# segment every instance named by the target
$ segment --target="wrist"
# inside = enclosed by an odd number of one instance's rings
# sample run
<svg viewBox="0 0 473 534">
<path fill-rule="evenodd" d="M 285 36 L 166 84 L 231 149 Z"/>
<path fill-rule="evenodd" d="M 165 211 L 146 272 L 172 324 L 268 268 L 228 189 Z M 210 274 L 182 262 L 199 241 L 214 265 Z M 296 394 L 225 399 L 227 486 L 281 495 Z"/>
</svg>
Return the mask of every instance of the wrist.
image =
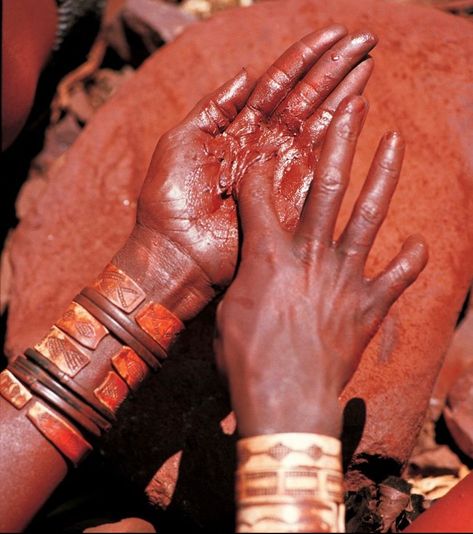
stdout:
<svg viewBox="0 0 473 534">
<path fill-rule="evenodd" d="M 186 321 L 196 316 L 215 295 L 214 291 L 208 278 L 204 272 L 189 255 L 166 237 L 137 224 L 128 239 L 112 260 L 113 264 L 124 272 L 138 284 L 146 294 L 146 299 L 154 301 L 164 306 L 178 316 L 182 321 Z"/>
<path fill-rule="evenodd" d="M 342 412 L 336 395 L 328 393 L 317 403 L 308 400 L 306 404 L 298 409 L 285 408 L 283 401 L 279 408 L 268 411 L 265 417 L 266 411 L 260 410 L 255 414 L 249 416 L 237 413 L 238 425 L 240 434 L 243 438 L 261 435 L 284 433 L 312 433 L 337 438 L 341 436 L 342 422 Z"/>
</svg>

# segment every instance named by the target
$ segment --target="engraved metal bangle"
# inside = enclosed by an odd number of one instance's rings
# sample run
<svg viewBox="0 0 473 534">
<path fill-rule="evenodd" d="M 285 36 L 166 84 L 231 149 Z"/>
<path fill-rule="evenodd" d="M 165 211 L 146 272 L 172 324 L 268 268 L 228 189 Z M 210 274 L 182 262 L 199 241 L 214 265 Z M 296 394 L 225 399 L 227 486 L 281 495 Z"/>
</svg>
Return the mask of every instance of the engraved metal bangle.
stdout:
<svg viewBox="0 0 473 534">
<path fill-rule="evenodd" d="M 95 289 L 88 287 L 82 290 L 81 293 L 83 295 L 103 310 L 108 315 L 114 319 L 125 329 L 142 345 L 149 351 L 157 357 L 164 359 L 168 356 L 165 350 L 161 345 L 142 329 L 128 316 L 115 306 Z"/>
<path fill-rule="evenodd" d="M 53 391 L 42 384 L 33 376 L 29 372 L 22 364 L 21 359 L 17 358 L 9 364 L 9 370 L 31 390 L 36 396 L 41 398 L 54 408 L 69 418 L 74 422 L 93 435 L 100 437 L 100 429 L 91 421 L 76 409 L 66 402 Z"/>
<path fill-rule="evenodd" d="M 102 419 L 101 423 L 106 431 L 112 427 L 107 421 L 113 422 L 116 421 L 115 415 L 99 403 L 97 399 L 90 392 L 64 373 L 53 363 L 47 359 L 40 353 L 34 349 L 28 348 L 24 353 L 28 358 L 35 363 L 54 378 L 65 387 L 75 394 L 106 419 Z"/>
<path fill-rule="evenodd" d="M 149 350 L 140 343 L 121 325 L 112 317 L 105 312 L 97 305 L 82 294 L 79 294 L 73 299 L 81 305 L 98 320 L 104 324 L 107 328 L 119 341 L 132 348 L 148 365 L 151 369 L 155 370 L 161 367 L 160 363 Z"/>
<path fill-rule="evenodd" d="M 110 423 L 81 399 L 61 384 L 35 363 L 22 356 L 19 360 L 24 368 L 31 374 L 41 383 L 55 393 L 74 408 L 76 409 L 98 426 L 102 431 L 108 431 L 111 427 Z"/>
</svg>

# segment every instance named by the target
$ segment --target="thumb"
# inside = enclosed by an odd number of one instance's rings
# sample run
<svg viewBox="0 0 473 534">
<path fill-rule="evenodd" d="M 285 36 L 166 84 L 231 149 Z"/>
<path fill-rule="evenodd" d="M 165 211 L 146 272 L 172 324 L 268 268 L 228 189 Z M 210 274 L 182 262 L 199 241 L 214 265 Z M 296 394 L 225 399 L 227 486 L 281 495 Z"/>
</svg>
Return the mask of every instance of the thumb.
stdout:
<svg viewBox="0 0 473 534">
<path fill-rule="evenodd" d="M 238 185 L 234 190 L 243 234 L 242 258 L 252 255 L 262 253 L 272 241 L 273 236 L 281 230 L 279 221 L 274 204 L 273 179 L 275 168 L 275 160 L 256 163 L 248 168 Z"/>
</svg>

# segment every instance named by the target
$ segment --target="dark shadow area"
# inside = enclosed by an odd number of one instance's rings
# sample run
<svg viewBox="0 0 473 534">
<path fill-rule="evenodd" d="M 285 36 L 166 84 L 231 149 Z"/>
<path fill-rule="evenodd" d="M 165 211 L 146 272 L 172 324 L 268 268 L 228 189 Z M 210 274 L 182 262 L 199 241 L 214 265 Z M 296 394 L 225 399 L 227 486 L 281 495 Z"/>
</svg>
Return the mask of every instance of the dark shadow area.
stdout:
<svg viewBox="0 0 473 534">
<path fill-rule="evenodd" d="M 466 316 L 470 303 L 472 297 L 471 296 L 472 291 L 470 289 L 467 294 L 461 310 L 458 317 L 456 325 L 456 329 L 460 325 Z"/>
<path fill-rule="evenodd" d="M 473 470 L 473 459 L 465 454 L 457 445 L 450 432 L 442 415 L 438 420 L 435 427 L 436 438 L 436 442 L 440 445 L 447 445 L 459 458 L 461 462 L 465 465 L 471 470 Z"/>
<path fill-rule="evenodd" d="M 341 439 L 343 447 L 342 451 L 343 469 L 346 472 L 351 461 L 352 461 L 353 455 L 361 440 L 366 420 L 366 405 L 363 399 L 359 398 L 352 398 L 346 403 L 343 413 L 343 422 Z"/>
<path fill-rule="evenodd" d="M 400 477 L 402 465 L 399 462 L 392 458 L 385 457 L 378 455 L 361 454 L 356 456 L 355 467 L 363 476 L 377 484 L 379 484 L 384 481 L 387 477 L 391 476 Z"/>
</svg>

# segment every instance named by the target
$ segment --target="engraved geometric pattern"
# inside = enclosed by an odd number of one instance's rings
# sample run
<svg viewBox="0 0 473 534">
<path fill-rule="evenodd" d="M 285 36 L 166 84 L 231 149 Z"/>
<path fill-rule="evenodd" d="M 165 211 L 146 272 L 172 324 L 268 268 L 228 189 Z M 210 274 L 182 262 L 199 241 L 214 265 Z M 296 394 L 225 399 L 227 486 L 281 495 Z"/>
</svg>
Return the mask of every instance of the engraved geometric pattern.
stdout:
<svg viewBox="0 0 473 534">
<path fill-rule="evenodd" d="M 95 349 L 102 338 L 108 334 L 108 330 L 86 310 L 76 302 L 71 302 L 67 310 L 56 323 L 59 328 L 84 346 L 91 349 Z"/>
<path fill-rule="evenodd" d="M 322 449 L 319 447 L 315 445 L 307 449 L 307 453 L 315 460 L 317 460 L 322 457 L 323 453 Z"/>
<path fill-rule="evenodd" d="M 290 433 L 286 434 L 263 435 L 239 440 L 237 445 L 239 465 L 248 469 L 265 468 L 290 467 L 296 465 L 305 465 L 315 467 L 321 467 L 338 472 L 341 468 L 340 442 L 334 438 L 313 434 L 304 434 Z"/>
<path fill-rule="evenodd" d="M 135 319 L 138 325 L 153 339 L 166 350 L 170 347 L 177 335 L 184 327 L 181 321 L 171 312 L 159 304 L 152 302 L 137 313 Z"/>
<path fill-rule="evenodd" d="M 31 400 L 32 396 L 30 392 L 9 370 L 5 369 L 0 374 L 0 394 L 16 408 L 21 409 Z"/>
<path fill-rule="evenodd" d="M 287 497 L 295 498 L 314 499 L 332 502 L 343 502 L 343 477 L 332 476 L 330 485 L 326 479 L 331 475 L 325 469 L 301 466 L 290 469 L 278 469 L 257 471 L 239 470 L 236 485 L 236 493 L 239 502 L 247 503 L 256 497 L 267 496 L 273 496 L 276 500 Z M 263 501 L 259 498 L 258 502 L 274 502 L 274 499 Z"/>
<path fill-rule="evenodd" d="M 292 449 L 286 446 L 281 443 L 279 443 L 267 449 L 267 454 L 278 460 L 280 460 L 286 456 L 293 451 Z"/>
<path fill-rule="evenodd" d="M 136 390 L 147 375 L 148 373 L 148 368 L 141 358 L 129 347 L 125 346 L 120 349 L 120 351 L 112 357 L 112 364 L 114 368 L 132 390 Z"/>
<path fill-rule="evenodd" d="M 145 293 L 134 281 L 123 272 L 112 264 L 109 264 L 99 276 L 98 280 L 94 283 L 94 287 L 111 302 L 124 311 L 128 313 L 134 310 L 145 298 Z"/>
<path fill-rule="evenodd" d="M 99 400 L 99 401 L 113 412 L 117 411 L 119 407 L 126 398 L 128 394 L 128 388 L 125 382 L 114 372 L 110 371 L 101 385 L 93 391 L 95 395 Z"/>
<path fill-rule="evenodd" d="M 91 446 L 74 427 L 61 417 L 47 407 L 36 401 L 28 411 L 27 416 L 40 431 L 59 451 L 76 465 L 77 465 L 84 456 L 93 449 Z"/>
<path fill-rule="evenodd" d="M 71 377 L 73 377 L 90 362 L 90 358 L 84 353 L 69 339 L 67 335 L 54 325 L 47 336 L 39 343 L 35 345 L 35 349 L 52 362 L 64 372 Z"/>
<path fill-rule="evenodd" d="M 292 470 L 284 473 L 283 484 L 284 484 L 282 492 L 283 494 L 295 497 L 308 497 L 317 495 L 319 492 L 319 488 L 321 485 L 319 479 L 319 473 L 315 471 L 303 470 Z"/>
</svg>

